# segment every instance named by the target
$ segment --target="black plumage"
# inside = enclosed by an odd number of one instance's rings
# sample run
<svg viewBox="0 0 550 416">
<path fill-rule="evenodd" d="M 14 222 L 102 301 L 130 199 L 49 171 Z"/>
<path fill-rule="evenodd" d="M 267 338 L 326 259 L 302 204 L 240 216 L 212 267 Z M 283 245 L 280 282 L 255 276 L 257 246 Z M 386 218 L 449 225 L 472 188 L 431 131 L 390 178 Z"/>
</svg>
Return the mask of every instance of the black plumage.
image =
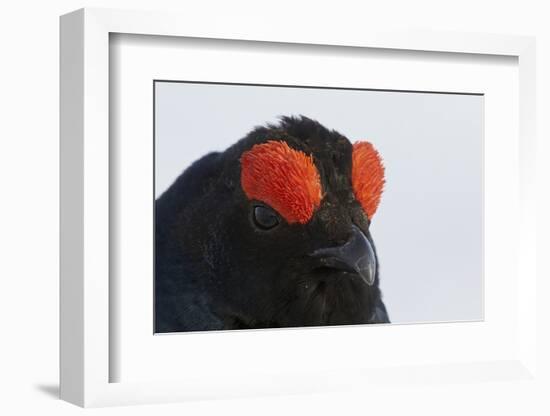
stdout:
<svg viewBox="0 0 550 416">
<path fill-rule="evenodd" d="M 157 200 L 155 206 L 155 331 L 160 332 L 377 323 L 389 322 L 379 287 L 378 259 L 369 229 L 370 221 L 354 196 L 350 178 L 351 172 L 352 144 L 336 131 L 327 129 L 317 122 L 303 117 L 283 117 L 278 124 L 258 127 L 223 152 L 208 154 L 188 167 Z M 287 222 L 268 206 L 248 199 L 241 186 L 241 155 L 255 145 L 269 140 L 283 140 L 292 148 L 312 155 L 319 174 L 323 190 L 323 197 L 311 220 L 305 224 Z M 355 272 L 329 260 L 339 256 L 333 251 L 329 256 L 322 250 L 349 246 L 353 235 L 364 240 L 362 244 L 372 248 L 373 283 L 369 285 Z"/>
</svg>

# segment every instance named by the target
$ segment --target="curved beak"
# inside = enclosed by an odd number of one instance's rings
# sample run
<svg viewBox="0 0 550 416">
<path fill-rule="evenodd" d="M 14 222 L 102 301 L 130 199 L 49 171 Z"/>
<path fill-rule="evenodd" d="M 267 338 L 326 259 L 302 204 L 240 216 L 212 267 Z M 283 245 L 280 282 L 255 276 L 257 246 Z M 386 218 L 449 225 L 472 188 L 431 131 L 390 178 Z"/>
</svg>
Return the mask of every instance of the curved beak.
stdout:
<svg viewBox="0 0 550 416">
<path fill-rule="evenodd" d="M 348 241 L 341 246 L 317 249 L 310 255 L 319 259 L 323 266 L 356 273 L 363 279 L 366 284 L 370 286 L 374 283 L 376 271 L 376 258 L 371 244 L 363 232 L 356 226 L 352 224 L 352 234 Z"/>
</svg>

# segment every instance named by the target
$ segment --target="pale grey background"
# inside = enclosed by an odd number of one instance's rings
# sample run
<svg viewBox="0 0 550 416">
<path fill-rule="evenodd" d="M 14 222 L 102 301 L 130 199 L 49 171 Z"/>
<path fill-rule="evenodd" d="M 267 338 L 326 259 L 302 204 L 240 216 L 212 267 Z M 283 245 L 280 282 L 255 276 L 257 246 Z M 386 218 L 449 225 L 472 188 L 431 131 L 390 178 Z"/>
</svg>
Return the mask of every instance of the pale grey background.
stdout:
<svg viewBox="0 0 550 416">
<path fill-rule="evenodd" d="M 277 116 L 302 114 L 317 120 L 330 129 L 336 129 L 351 140 L 367 139 L 373 143 L 383 157 L 386 168 L 386 188 L 371 227 L 380 262 L 381 287 L 392 323 L 469 320 L 483 319 L 483 231 L 483 188 L 483 96 L 470 95 L 298 88 L 156 82 L 155 174 L 156 196 L 160 195 L 187 166 L 203 155 L 214 150 L 222 151 L 257 125 L 277 121 Z"/>
</svg>

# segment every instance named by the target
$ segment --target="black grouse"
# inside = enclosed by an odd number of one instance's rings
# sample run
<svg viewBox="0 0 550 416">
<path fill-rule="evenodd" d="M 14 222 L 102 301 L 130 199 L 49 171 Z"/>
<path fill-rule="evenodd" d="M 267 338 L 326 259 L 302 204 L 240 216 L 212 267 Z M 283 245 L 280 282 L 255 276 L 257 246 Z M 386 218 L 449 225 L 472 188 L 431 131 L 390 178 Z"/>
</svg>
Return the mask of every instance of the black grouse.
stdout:
<svg viewBox="0 0 550 416">
<path fill-rule="evenodd" d="M 369 227 L 380 200 L 384 183 L 384 168 L 378 153 L 368 141 L 352 143 L 345 137 L 304 116 L 281 118 L 279 123 L 258 127 L 225 151 L 207 154 L 187 168 L 155 202 L 155 332 L 166 332 L 379 323 L 390 322 L 381 297 L 378 259 Z"/>
</svg>

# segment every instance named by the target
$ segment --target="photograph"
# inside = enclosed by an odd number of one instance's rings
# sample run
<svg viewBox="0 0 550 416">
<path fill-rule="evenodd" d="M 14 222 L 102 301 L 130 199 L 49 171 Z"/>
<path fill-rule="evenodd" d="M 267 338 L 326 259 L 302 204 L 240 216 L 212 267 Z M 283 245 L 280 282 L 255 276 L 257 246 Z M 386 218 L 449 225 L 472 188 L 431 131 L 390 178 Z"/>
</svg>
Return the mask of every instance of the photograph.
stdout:
<svg viewBox="0 0 550 416">
<path fill-rule="evenodd" d="M 348 325 L 483 321 L 483 95 L 447 92 L 398 91 L 349 88 L 154 80 L 154 94 L 154 260 L 154 333 L 247 329 L 287 328 Z"/>
</svg>

